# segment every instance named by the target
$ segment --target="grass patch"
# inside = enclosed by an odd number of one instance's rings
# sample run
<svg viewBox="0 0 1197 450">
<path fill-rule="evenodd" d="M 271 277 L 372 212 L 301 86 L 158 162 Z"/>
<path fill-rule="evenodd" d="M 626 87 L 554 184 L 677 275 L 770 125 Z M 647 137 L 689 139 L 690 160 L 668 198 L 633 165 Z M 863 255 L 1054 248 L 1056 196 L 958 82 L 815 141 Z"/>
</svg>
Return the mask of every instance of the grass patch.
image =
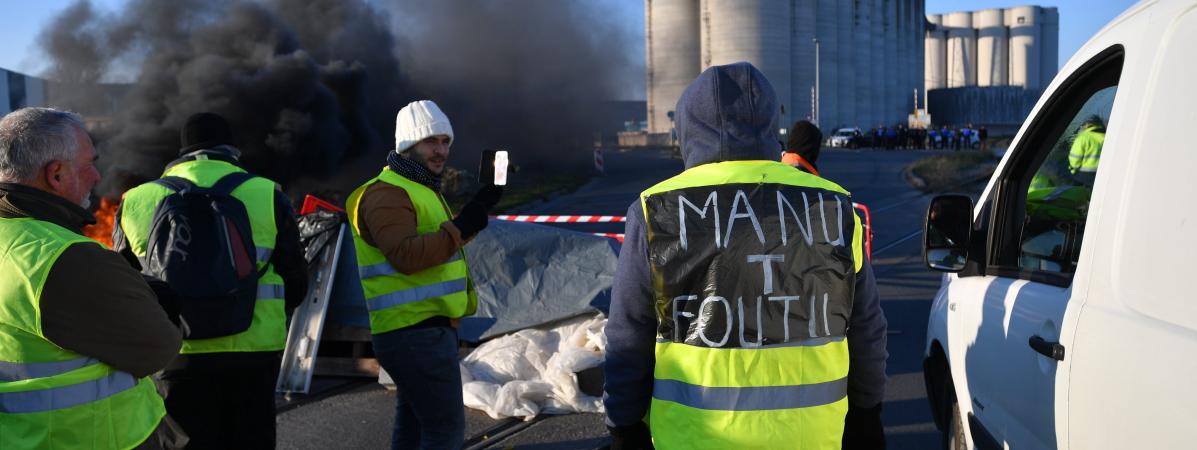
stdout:
<svg viewBox="0 0 1197 450">
<path fill-rule="evenodd" d="M 907 168 L 913 176 L 909 180 L 914 187 L 927 192 L 938 192 L 958 190 L 967 184 L 987 179 L 993 172 L 998 161 L 991 152 L 969 151 L 962 151 L 928 157 L 914 162 Z"/>
<path fill-rule="evenodd" d="M 503 213 L 514 208 L 538 201 L 548 200 L 553 196 L 572 193 L 591 179 L 591 173 L 582 171 L 574 172 L 564 171 L 562 172 L 525 172 L 512 174 L 509 178 L 509 183 L 504 189 L 504 195 L 491 213 Z M 446 194 L 446 200 L 454 211 L 459 211 L 472 197 L 478 188 L 476 181 Z M 473 175 L 465 173 L 466 177 Z"/>
<path fill-rule="evenodd" d="M 494 210 L 501 212 L 533 202 L 547 200 L 553 196 L 571 193 L 590 180 L 590 175 L 578 173 L 573 174 L 565 173 L 543 173 L 539 174 L 530 174 L 525 178 L 518 181 L 512 179 L 512 184 L 506 188 L 502 199 Z"/>
</svg>

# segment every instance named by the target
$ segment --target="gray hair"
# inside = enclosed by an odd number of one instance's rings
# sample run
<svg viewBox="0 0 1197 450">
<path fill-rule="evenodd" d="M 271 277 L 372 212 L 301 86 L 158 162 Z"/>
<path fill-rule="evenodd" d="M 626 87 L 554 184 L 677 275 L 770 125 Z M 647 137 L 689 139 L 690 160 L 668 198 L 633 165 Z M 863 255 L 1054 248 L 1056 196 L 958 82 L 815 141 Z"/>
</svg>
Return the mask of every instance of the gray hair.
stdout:
<svg viewBox="0 0 1197 450">
<path fill-rule="evenodd" d="M 71 160 L 77 155 L 79 148 L 77 130 L 86 130 L 82 117 L 75 113 L 48 108 L 28 107 L 7 114 L 0 121 L 0 181 L 13 182 L 29 182 L 36 178 L 38 171 L 53 160 Z"/>
</svg>

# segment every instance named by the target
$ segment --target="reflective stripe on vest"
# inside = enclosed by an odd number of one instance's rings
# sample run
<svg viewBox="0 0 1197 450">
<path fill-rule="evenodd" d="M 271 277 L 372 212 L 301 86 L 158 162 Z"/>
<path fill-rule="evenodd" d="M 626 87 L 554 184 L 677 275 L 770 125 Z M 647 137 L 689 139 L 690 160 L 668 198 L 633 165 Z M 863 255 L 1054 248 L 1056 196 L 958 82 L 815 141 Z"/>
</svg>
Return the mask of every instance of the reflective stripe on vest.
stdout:
<svg viewBox="0 0 1197 450">
<path fill-rule="evenodd" d="M 63 374 L 98 362 L 95 358 L 83 357 L 64 361 L 21 363 L 0 361 L 0 382 L 17 381 L 36 378 L 44 378 Z"/>
<path fill-rule="evenodd" d="M 138 382 L 132 375 L 124 372 L 114 372 L 102 378 L 71 385 L 39 390 L 19 392 L 6 392 L 0 393 L 0 412 L 14 414 L 40 412 L 68 408 L 105 399 L 136 386 Z"/>
<path fill-rule="evenodd" d="M 366 189 L 377 182 L 386 183 L 404 190 L 410 199 L 416 214 L 416 233 L 421 234 L 438 233 L 442 224 L 450 219 L 448 209 L 440 195 L 428 188 L 405 178 L 385 168 L 380 174 L 355 190 L 347 200 L 347 210 L 355 244 L 359 274 L 369 313 L 372 333 L 378 334 L 409 326 L 435 316 L 454 318 L 472 314 L 476 308 L 476 301 L 462 251 L 457 252 L 443 263 L 412 274 L 401 273 L 392 266 L 381 251 L 364 240 L 358 223 L 360 200 Z"/>
<path fill-rule="evenodd" d="M 378 277 L 393 275 L 399 273 L 389 261 L 365 266 L 359 268 L 359 278 L 363 280 Z M 446 262 L 452 262 L 461 260 L 461 253 L 456 253 Z"/>
<path fill-rule="evenodd" d="M 257 262 L 260 264 L 264 264 L 268 263 L 273 252 L 273 248 L 263 247 L 256 247 L 256 252 Z"/>
<path fill-rule="evenodd" d="M 65 249 L 72 245 L 100 245 L 93 241 L 56 225 L 30 219 L 0 219 L 0 248 L 6 248 L 6 257 L 0 260 L 0 342 L 5 342 L 0 348 L 0 448 L 72 448 L 125 449 L 134 447 L 146 440 L 165 414 L 165 407 L 152 382 L 147 378 L 138 379 L 94 359 L 64 349 L 47 340 L 41 333 L 40 299 L 32 297 L 41 293 L 49 271 Z"/>
<path fill-rule="evenodd" d="M 466 291 L 467 283 L 465 278 L 438 283 L 414 287 L 366 299 L 368 311 L 378 311 L 397 306 L 431 298 L 445 296 Z"/>
<path fill-rule="evenodd" d="M 284 348 L 286 338 L 283 282 L 270 263 L 277 234 L 274 213 L 275 183 L 265 178 L 255 177 L 247 181 L 233 191 L 232 196 L 244 204 L 249 218 L 258 267 L 267 269 L 258 282 L 257 299 L 250 328 L 242 333 L 217 338 L 184 340 L 182 354 L 229 352 L 277 351 Z M 139 258 L 144 257 L 153 214 L 157 206 L 171 191 L 165 187 L 152 183 L 146 183 L 129 190 L 122 201 L 120 224 L 134 254 Z M 176 176 L 189 180 L 201 187 L 210 187 L 223 176 L 243 170 L 233 164 L 216 160 L 196 160 L 181 163 L 171 167 L 163 176 Z"/>
<path fill-rule="evenodd" d="M 863 266 L 862 229 L 851 207 L 850 194 L 834 183 L 775 161 L 730 161 L 696 166 L 641 193 L 658 322 L 653 391 L 648 421 L 657 448 L 839 448 L 847 407 L 848 344 L 845 337 L 856 274 Z"/>
<path fill-rule="evenodd" d="M 847 393 L 847 377 L 832 381 L 813 384 L 781 386 L 743 387 L 710 387 L 691 384 L 676 380 L 654 380 L 653 397 L 659 400 L 675 402 L 695 409 L 734 411 L 749 411 L 802 408 L 831 404 L 846 397 Z"/>
</svg>

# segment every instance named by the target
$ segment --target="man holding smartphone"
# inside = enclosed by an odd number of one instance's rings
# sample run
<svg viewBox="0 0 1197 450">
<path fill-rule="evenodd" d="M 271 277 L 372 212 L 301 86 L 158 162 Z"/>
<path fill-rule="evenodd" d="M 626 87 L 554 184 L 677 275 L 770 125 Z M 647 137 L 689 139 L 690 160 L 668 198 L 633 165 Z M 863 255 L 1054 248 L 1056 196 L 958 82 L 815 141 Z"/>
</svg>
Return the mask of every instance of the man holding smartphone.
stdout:
<svg viewBox="0 0 1197 450">
<path fill-rule="evenodd" d="M 380 174 L 352 192 L 346 204 L 357 251 L 357 260 L 371 325 L 375 353 L 382 367 L 393 377 L 397 388 L 397 408 L 391 448 L 460 448 L 463 443 L 464 418 L 458 356 L 456 320 L 474 313 L 477 299 L 466 266 L 463 246 L 488 225 L 488 211 L 500 200 L 503 189 L 488 182 L 454 218 L 440 193 L 441 179 L 454 134 L 449 120 L 434 102 L 425 100 L 409 103 L 397 114 L 395 151 L 388 153 L 387 165 Z"/>
</svg>

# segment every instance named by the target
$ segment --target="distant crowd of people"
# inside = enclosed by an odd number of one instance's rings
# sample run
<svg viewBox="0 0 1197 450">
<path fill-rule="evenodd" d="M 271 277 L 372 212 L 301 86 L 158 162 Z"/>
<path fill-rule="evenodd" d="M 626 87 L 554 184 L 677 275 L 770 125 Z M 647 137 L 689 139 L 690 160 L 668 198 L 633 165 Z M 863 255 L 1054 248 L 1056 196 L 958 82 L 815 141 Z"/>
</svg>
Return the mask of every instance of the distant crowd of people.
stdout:
<svg viewBox="0 0 1197 450">
<path fill-rule="evenodd" d="M 987 147 L 988 131 L 985 126 L 975 127 L 970 123 L 959 127 L 942 125 L 938 128 L 931 127 L 926 129 L 909 127 L 903 124 L 899 124 L 891 126 L 880 125 L 865 132 L 852 128 L 852 142 L 843 144 L 850 147 L 868 147 L 886 149 L 948 149 L 952 150 L 971 149 L 980 149 L 984 151 Z M 837 128 L 839 134 L 848 129 Z"/>
</svg>

